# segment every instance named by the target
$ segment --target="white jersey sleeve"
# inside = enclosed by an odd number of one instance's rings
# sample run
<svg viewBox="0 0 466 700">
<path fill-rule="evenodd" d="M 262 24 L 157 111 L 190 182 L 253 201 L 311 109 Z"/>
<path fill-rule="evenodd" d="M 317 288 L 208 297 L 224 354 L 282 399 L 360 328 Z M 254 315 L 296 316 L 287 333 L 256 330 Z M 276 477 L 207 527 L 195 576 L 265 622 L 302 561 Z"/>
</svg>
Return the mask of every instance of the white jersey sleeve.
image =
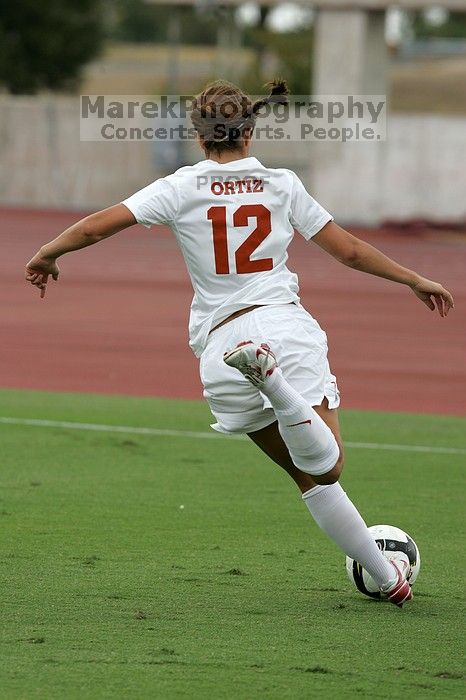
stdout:
<svg viewBox="0 0 466 700">
<path fill-rule="evenodd" d="M 178 190 L 172 176 L 158 179 L 126 199 L 121 202 L 133 213 L 137 222 L 149 228 L 153 224 L 163 224 L 172 222 L 175 219 L 179 204 Z"/>
<path fill-rule="evenodd" d="M 292 188 L 289 218 L 291 224 L 307 241 L 318 233 L 327 223 L 333 220 L 333 216 L 328 212 L 308 193 L 299 177 L 294 172 L 289 171 L 292 177 Z"/>
</svg>

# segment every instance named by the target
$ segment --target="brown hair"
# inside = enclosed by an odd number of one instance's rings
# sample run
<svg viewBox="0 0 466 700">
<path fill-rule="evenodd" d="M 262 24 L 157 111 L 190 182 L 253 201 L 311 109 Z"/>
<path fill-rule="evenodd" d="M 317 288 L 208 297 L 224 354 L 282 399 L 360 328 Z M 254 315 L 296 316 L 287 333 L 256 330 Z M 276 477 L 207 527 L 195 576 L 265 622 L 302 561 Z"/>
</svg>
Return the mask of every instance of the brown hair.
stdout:
<svg viewBox="0 0 466 700">
<path fill-rule="evenodd" d="M 287 84 L 284 80 L 275 80 L 267 84 L 270 88 L 270 94 L 254 102 L 235 85 L 227 81 L 219 80 L 210 84 L 198 95 L 192 101 L 191 121 L 199 136 L 203 137 L 207 152 L 214 151 L 218 153 L 237 150 L 240 144 L 237 142 L 243 137 L 245 129 L 253 129 L 260 109 L 271 103 L 287 104 L 288 100 L 286 96 L 289 92 Z"/>
</svg>

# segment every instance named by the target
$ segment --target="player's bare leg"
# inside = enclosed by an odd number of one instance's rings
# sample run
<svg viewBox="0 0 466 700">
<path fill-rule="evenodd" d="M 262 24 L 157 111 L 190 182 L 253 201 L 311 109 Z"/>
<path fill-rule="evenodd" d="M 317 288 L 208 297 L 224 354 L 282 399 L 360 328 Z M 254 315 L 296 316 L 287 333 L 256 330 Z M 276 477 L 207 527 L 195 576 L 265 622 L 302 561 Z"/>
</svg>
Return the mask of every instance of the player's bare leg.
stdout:
<svg viewBox="0 0 466 700">
<path fill-rule="evenodd" d="M 275 356 L 267 343 L 258 344 L 246 340 L 224 354 L 225 363 L 237 369 L 269 399 L 277 418 L 278 429 L 287 447 L 293 462 L 300 470 L 311 475 L 317 484 L 331 484 L 337 481 L 341 471 L 342 457 L 338 444 L 330 428 L 321 417 L 309 404 L 286 380 L 277 364 Z"/>
<path fill-rule="evenodd" d="M 294 465 L 287 448 L 278 430 L 278 423 L 276 422 L 256 432 L 247 434 L 251 439 L 269 458 L 286 471 L 295 482 L 303 494 L 307 491 L 317 485 L 311 476 L 301 471 Z"/>
<path fill-rule="evenodd" d="M 274 423 L 258 431 L 248 434 L 251 440 L 271 459 L 288 473 L 295 482 L 303 494 L 318 485 L 311 475 L 304 472 L 295 466 L 278 428 L 278 422 Z M 340 474 L 343 466 L 344 455 L 337 409 L 330 409 L 326 397 L 321 405 L 313 407 L 330 428 L 336 440 L 340 450 L 340 456 L 336 465 L 329 473 L 332 478 Z"/>
<path fill-rule="evenodd" d="M 413 596 L 406 578 L 407 571 L 402 571 L 383 556 L 360 514 L 338 482 L 343 463 L 343 453 L 337 412 L 329 409 L 326 401 L 319 407 L 310 407 L 299 393 L 285 379 L 278 367 L 274 356 L 267 344 L 257 345 L 248 340 L 225 354 L 225 363 L 235 367 L 267 396 L 277 416 L 277 423 L 248 435 L 261 449 L 290 474 L 303 493 L 302 497 L 311 514 L 319 526 L 346 554 L 360 563 L 373 578 L 390 601 L 400 606 Z M 296 467 L 303 475 L 297 474 Z"/>
</svg>

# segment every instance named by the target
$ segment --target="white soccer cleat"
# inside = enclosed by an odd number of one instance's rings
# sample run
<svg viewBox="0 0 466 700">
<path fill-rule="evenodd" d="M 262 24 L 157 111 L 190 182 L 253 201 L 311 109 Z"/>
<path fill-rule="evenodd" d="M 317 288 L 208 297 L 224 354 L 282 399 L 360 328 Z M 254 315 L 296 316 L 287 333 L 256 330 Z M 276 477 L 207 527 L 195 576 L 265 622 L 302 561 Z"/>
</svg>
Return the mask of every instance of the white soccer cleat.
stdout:
<svg viewBox="0 0 466 700">
<path fill-rule="evenodd" d="M 262 343 L 258 345 L 252 341 L 243 341 L 230 351 L 224 353 L 223 359 L 226 364 L 237 369 L 253 384 L 260 390 L 263 386 L 265 381 L 273 372 L 277 366 L 277 362 L 274 354 L 266 343 Z"/>
<path fill-rule="evenodd" d="M 411 588 L 406 578 L 409 571 L 409 564 L 401 560 L 396 562 L 392 561 L 390 562 L 396 570 L 397 575 L 397 579 L 393 585 L 388 589 L 382 590 L 381 593 L 391 602 L 401 608 L 405 602 L 411 600 L 413 596 Z"/>
</svg>

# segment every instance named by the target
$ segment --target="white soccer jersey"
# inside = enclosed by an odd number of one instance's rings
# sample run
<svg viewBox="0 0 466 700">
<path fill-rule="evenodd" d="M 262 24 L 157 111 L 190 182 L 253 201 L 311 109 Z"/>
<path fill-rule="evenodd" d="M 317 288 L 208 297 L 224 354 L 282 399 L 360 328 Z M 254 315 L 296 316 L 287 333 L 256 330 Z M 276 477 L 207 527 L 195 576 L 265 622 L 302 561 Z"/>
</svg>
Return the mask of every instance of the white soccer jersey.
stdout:
<svg viewBox="0 0 466 700">
<path fill-rule="evenodd" d="M 286 267 L 287 251 L 295 228 L 306 239 L 310 239 L 333 217 L 309 195 L 297 175 L 290 170 L 266 168 L 253 156 L 223 164 L 207 159 L 192 166 L 182 167 L 173 174 L 157 180 L 122 202 L 133 214 L 137 222 L 149 227 L 153 224 L 166 224 L 171 227 L 178 241 L 188 269 L 194 291 L 189 324 L 190 345 L 197 357 L 202 354 L 210 329 L 237 310 L 253 305 L 273 305 L 299 301 L 297 276 Z"/>
</svg>

